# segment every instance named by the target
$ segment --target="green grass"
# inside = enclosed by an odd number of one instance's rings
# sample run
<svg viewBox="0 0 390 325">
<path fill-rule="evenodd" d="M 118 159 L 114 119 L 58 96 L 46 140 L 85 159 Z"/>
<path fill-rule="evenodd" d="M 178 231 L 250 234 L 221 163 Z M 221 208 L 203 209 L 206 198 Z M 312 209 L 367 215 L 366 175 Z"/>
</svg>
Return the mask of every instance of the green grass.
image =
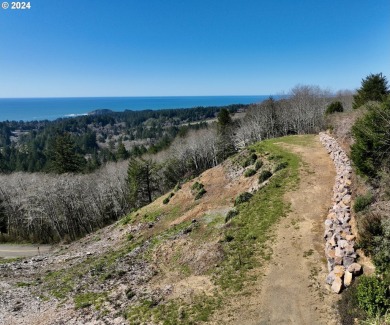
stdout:
<svg viewBox="0 0 390 325">
<path fill-rule="evenodd" d="M 294 189 L 298 185 L 299 179 L 299 169 L 301 161 L 299 157 L 280 146 L 275 144 L 280 142 L 289 143 L 293 142 L 291 137 L 285 137 L 262 142 L 251 147 L 257 152 L 263 155 L 267 152 L 277 161 L 285 161 L 289 164 L 283 169 L 274 174 L 270 180 L 268 185 L 255 193 L 249 202 L 241 204 L 237 207 L 239 214 L 231 220 L 230 227 L 226 229 L 225 234 L 226 239 L 223 245 L 226 257 L 219 271 L 215 276 L 216 283 L 220 285 L 223 290 L 228 291 L 238 291 L 242 290 L 246 282 L 254 279 L 248 271 L 259 266 L 259 261 L 258 256 L 262 256 L 264 260 L 270 258 L 266 242 L 272 235 L 272 226 L 282 217 L 286 215 L 289 209 L 289 205 L 283 201 L 283 196 L 286 191 Z M 310 142 L 313 137 L 310 136 L 305 138 L 305 144 Z"/>
<path fill-rule="evenodd" d="M 74 301 L 76 309 L 87 308 L 85 307 L 93 306 L 98 310 L 100 309 L 107 296 L 106 292 L 102 293 L 89 292 L 85 293 L 79 294 L 74 297 Z"/>
<path fill-rule="evenodd" d="M 130 307 L 125 314 L 126 319 L 130 322 L 128 323 L 134 325 L 149 323 L 153 319 L 154 322 L 165 325 L 173 325 L 180 324 L 184 325 L 197 324 L 208 321 L 214 310 L 221 306 L 221 298 L 217 297 L 211 297 L 204 295 L 197 295 L 191 298 L 191 301 L 184 301 L 180 299 L 176 299 L 160 304 L 150 300 L 145 300 L 138 305 Z"/>
</svg>

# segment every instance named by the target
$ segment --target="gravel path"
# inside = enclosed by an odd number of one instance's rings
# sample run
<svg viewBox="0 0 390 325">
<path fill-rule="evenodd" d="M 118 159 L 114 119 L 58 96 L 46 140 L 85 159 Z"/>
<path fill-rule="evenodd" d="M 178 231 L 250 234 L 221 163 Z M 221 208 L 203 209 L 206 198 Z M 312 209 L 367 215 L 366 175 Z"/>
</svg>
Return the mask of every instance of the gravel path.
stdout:
<svg viewBox="0 0 390 325">
<path fill-rule="evenodd" d="M 46 253 L 50 251 L 51 247 L 50 245 L 24 245 L 4 244 L 0 244 L 0 258 L 7 258 L 26 257 L 30 257 Z"/>
</svg>

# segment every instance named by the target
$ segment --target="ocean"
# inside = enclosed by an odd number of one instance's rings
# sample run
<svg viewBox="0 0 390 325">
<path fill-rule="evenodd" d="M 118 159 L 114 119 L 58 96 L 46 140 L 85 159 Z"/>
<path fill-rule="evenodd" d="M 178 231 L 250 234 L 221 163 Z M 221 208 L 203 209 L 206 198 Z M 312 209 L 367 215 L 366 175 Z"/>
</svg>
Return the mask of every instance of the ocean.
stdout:
<svg viewBox="0 0 390 325">
<path fill-rule="evenodd" d="M 242 104 L 259 103 L 270 97 L 268 95 L 257 96 L 191 96 L 159 97 L 101 97 L 69 98 L 0 98 L 0 121 L 12 120 L 16 121 L 47 120 L 53 120 L 60 118 L 82 115 L 97 109 L 110 109 L 114 111 L 153 109 L 152 110 L 175 108 L 189 108 L 201 106 L 221 106 L 233 104 Z M 277 98 L 281 96 L 273 96 Z"/>
</svg>

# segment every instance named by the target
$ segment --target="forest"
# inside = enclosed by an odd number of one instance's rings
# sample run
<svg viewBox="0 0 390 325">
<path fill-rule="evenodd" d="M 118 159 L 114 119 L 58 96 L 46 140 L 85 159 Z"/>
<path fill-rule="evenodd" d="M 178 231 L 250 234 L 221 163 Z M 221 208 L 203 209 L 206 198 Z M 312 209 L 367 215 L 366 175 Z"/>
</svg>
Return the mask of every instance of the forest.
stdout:
<svg viewBox="0 0 390 325">
<path fill-rule="evenodd" d="M 177 110 L 130 112 L 88 116 L 50 122 L 2 122 L 2 173 L 0 177 L 0 241 L 69 242 L 117 220 L 127 213 L 146 204 L 184 182 L 217 165 L 249 144 L 266 139 L 291 134 L 317 133 L 326 127 L 325 114 L 329 105 L 338 101 L 344 110 L 352 110 L 352 93 L 347 91 L 333 94 L 318 87 L 301 85 L 294 88 L 286 99 L 275 100 L 271 98 L 259 104 Z M 237 119 L 232 115 L 245 109 L 246 115 Z M 19 130 L 18 140 L 11 138 Z M 96 166 L 88 165 L 95 160 Z"/>
<path fill-rule="evenodd" d="M 54 121 L 10 121 L 0 122 L 0 172 L 4 173 L 17 171 L 62 173 L 69 172 L 91 172 L 107 162 L 123 160 L 131 156 L 137 156 L 147 153 L 155 153 L 168 147 L 176 136 L 184 136 L 190 129 L 198 129 L 206 127 L 205 121 L 215 118 L 221 107 L 197 107 L 188 109 L 176 109 L 115 112 L 111 111 L 95 111 L 86 116 L 59 119 Z M 231 105 L 224 108 L 233 114 L 239 110 L 245 109 L 248 105 Z"/>
</svg>

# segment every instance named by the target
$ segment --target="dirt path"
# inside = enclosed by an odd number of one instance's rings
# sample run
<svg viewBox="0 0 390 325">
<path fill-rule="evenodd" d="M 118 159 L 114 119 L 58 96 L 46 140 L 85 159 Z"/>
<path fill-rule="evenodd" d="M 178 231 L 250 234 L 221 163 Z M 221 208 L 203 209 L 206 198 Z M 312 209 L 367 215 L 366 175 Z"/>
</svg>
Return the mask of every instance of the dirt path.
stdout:
<svg viewBox="0 0 390 325">
<path fill-rule="evenodd" d="M 47 245 L 28 245 L 0 244 L 0 258 L 7 258 L 24 257 L 28 257 L 35 256 L 41 254 L 46 253 L 50 251 L 51 246 Z M 39 246 L 39 250 L 38 252 L 38 248 Z"/>
<path fill-rule="evenodd" d="M 313 142 L 305 146 L 288 145 L 289 149 L 301 156 L 304 164 L 301 170 L 299 188 L 285 196 L 286 200 L 291 203 L 291 211 L 287 217 L 281 220 L 276 229 L 273 243 L 271 244 L 272 252 L 271 260 L 265 268 L 263 276 L 259 279 L 248 297 L 235 299 L 229 306 L 230 315 L 224 318 L 220 323 L 247 325 L 289 324 L 306 325 L 327 325 L 338 324 L 336 313 L 332 307 L 339 297 L 331 293 L 325 283 L 327 271 L 324 254 L 323 229 L 323 221 L 331 204 L 332 190 L 335 174 L 333 164 L 316 136 Z"/>
</svg>

